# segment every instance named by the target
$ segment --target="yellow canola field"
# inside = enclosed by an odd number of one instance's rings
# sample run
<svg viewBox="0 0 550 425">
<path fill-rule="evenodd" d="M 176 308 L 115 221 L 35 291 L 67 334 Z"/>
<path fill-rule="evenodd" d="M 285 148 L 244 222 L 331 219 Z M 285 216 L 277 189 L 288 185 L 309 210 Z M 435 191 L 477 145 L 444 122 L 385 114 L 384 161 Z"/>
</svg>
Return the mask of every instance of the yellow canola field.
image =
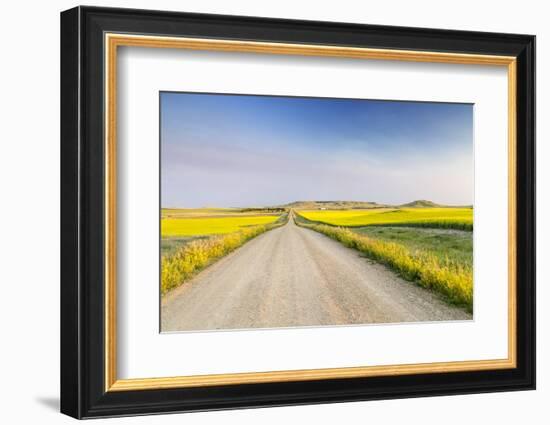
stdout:
<svg viewBox="0 0 550 425">
<path fill-rule="evenodd" d="M 263 225 L 273 223 L 279 219 L 280 215 L 253 215 L 239 216 L 231 215 L 226 217 L 220 216 L 208 217 L 208 216 L 188 218 L 163 218 L 161 221 L 161 235 L 163 238 L 168 237 L 198 236 L 204 235 L 226 234 L 235 232 L 251 226 Z"/>
<path fill-rule="evenodd" d="M 473 226 L 473 208 L 382 208 L 380 209 L 358 210 L 353 209 L 347 210 L 307 210 L 299 211 L 300 215 L 311 221 L 346 227 L 357 227 L 373 225 L 412 225 L 428 227 L 433 227 L 454 228 L 466 230 L 472 230 Z"/>
</svg>

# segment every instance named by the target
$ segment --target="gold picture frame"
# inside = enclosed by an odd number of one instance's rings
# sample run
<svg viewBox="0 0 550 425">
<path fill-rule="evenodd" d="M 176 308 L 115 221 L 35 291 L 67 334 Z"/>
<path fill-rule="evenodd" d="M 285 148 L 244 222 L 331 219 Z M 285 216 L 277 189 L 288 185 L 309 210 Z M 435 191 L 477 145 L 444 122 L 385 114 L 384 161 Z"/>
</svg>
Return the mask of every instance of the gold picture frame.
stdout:
<svg viewBox="0 0 550 425">
<path fill-rule="evenodd" d="M 105 63 L 106 83 L 105 87 L 106 111 L 105 147 L 107 170 L 105 192 L 106 215 L 105 254 L 106 273 L 105 278 L 105 336 L 105 391 L 126 391 L 276 382 L 404 375 L 424 373 L 459 372 L 516 368 L 516 204 L 516 133 L 515 129 L 516 115 L 516 57 L 502 56 L 403 50 L 324 46 L 301 44 L 291 44 L 136 35 L 106 33 L 105 38 Z M 384 60 L 498 66 L 507 68 L 508 78 L 508 173 L 508 197 L 509 201 L 508 220 L 509 239 L 508 244 L 508 357 L 503 359 L 392 365 L 241 373 L 132 379 L 117 379 L 116 368 L 116 180 L 116 140 L 117 52 L 119 47 L 136 47 L 161 48 L 291 55 L 318 56 L 361 59 L 366 60 Z"/>
</svg>

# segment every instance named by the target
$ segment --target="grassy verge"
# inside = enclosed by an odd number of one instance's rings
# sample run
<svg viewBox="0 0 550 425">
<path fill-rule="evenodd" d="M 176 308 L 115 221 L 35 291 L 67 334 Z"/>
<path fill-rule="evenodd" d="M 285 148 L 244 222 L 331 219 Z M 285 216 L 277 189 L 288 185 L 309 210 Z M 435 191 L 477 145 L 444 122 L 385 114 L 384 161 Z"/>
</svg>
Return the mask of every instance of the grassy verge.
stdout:
<svg viewBox="0 0 550 425">
<path fill-rule="evenodd" d="M 374 260 L 390 267 L 405 279 L 415 282 L 422 287 L 434 290 L 442 294 L 450 303 L 466 307 L 471 312 L 473 308 L 473 278 L 472 267 L 448 258 L 442 259 L 428 251 L 418 250 L 414 252 L 405 246 L 397 243 L 377 239 L 354 232 L 346 228 L 308 222 L 306 218 L 296 215 L 296 224 L 319 232 L 338 241 L 346 246 L 357 250 Z"/>
<path fill-rule="evenodd" d="M 473 236 L 472 232 L 445 229 L 434 229 L 411 227 L 400 227 L 390 226 L 386 227 L 378 226 L 369 226 L 358 228 L 349 228 L 355 233 L 387 242 L 392 242 L 403 245 L 410 250 L 413 254 L 427 251 L 434 254 L 441 261 L 445 261 L 450 260 L 471 268 L 473 263 Z"/>
<path fill-rule="evenodd" d="M 165 237 L 161 239 L 161 257 L 167 257 L 174 254 L 177 250 L 194 241 L 206 238 L 208 237 L 200 237 L 192 236 L 188 237 L 184 236 L 185 237 Z"/>
<path fill-rule="evenodd" d="M 409 222 L 405 221 L 397 223 L 392 222 L 388 223 L 380 223 L 372 224 L 369 226 L 384 226 L 407 227 L 432 228 L 449 229 L 468 231 L 473 231 L 473 223 L 469 222 L 465 222 L 460 220 L 454 220 L 451 219 L 447 220 L 436 220 L 414 221 Z"/>
<path fill-rule="evenodd" d="M 197 273 L 209 265 L 238 248 L 248 241 L 265 232 L 285 224 L 288 220 L 288 214 L 283 214 L 276 222 L 262 225 L 246 227 L 236 232 L 192 241 L 187 243 L 175 251 L 172 255 L 161 258 L 161 293 L 164 294 L 180 285 L 191 278 Z"/>
</svg>

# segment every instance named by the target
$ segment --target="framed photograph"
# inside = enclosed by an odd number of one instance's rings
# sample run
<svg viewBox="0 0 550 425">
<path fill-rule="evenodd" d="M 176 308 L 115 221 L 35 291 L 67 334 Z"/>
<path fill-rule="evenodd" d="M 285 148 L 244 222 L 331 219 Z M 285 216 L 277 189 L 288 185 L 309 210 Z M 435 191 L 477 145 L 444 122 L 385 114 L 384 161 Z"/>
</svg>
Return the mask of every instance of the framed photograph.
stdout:
<svg viewBox="0 0 550 425">
<path fill-rule="evenodd" d="M 535 389 L 535 36 L 119 9 L 79 7 L 61 13 L 61 191 L 62 195 L 61 358 L 61 412 L 80 418 Z"/>
</svg>

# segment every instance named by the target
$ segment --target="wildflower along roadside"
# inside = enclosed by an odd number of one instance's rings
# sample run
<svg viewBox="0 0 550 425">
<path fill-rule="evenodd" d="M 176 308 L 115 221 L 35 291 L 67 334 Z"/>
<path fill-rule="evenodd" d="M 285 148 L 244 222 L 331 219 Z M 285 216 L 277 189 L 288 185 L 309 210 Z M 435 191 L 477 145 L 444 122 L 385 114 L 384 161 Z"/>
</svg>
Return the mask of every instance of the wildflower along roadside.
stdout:
<svg viewBox="0 0 550 425">
<path fill-rule="evenodd" d="M 236 232 L 193 241 L 180 248 L 173 254 L 167 257 L 163 257 L 161 261 L 161 293 L 164 294 L 185 282 L 207 266 L 220 259 L 245 243 L 261 234 L 280 226 L 284 225 L 288 220 L 288 215 L 284 214 L 280 219 L 273 223 L 248 227 L 242 229 Z"/>
<path fill-rule="evenodd" d="M 465 306 L 470 313 L 473 308 L 473 268 L 448 259 L 442 260 L 432 253 L 425 251 L 413 252 L 406 247 L 397 243 L 377 240 L 368 236 L 358 234 L 345 227 L 338 227 L 322 224 L 308 223 L 297 214 L 296 224 L 318 232 L 336 240 L 346 246 L 358 250 L 369 258 L 386 265 L 394 270 L 405 279 L 415 282 L 422 287 L 435 290 L 444 296 L 450 303 Z"/>
</svg>

